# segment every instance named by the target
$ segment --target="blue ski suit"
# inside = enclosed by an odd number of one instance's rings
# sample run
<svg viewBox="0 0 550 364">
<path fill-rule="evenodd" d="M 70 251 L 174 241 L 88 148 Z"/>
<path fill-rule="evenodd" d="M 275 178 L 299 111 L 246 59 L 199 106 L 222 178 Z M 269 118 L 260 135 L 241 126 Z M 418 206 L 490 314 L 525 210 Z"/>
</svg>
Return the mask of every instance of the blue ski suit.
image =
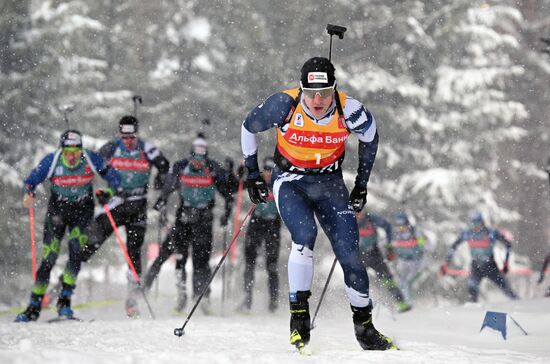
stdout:
<svg viewBox="0 0 550 364">
<path fill-rule="evenodd" d="M 358 227 L 354 211 L 349 203 L 349 194 L 342 176 L 342 164 L 345 148 L 345 140 L 349 134 L 355 134 L 359 140 L 359 164 L 355 185 L 366 187 L 377 152 L 378 138 L 374 117 L 360 102 L 340 92 L 336 94 L 328 113 L 320 119 L 316 119 L 308 109 L 301 93 L 294 89 L 274 94 L 250 112 L 243 122 L 241 130 L 241 144 L 246 166 L 249 171 L 258 171 L 257 134 L 275 128 L 278 134 L 275 155 L 276 166 L 272 176 L 273 192 L 279 213 L 292 238 L 292 245 L 288 263 L 289 289 L 290 302 L 296 302 L 298 292 L 311 290 L 313 276 L 313 253 L 317 232 L 315 217 L 328 237 L 335 255 L 343 270 L 346 293 L 350 303 L 356 307 L 366 307 L 370 304 L 368 276 L 360 258 Z M 307 161 L 299 161 L 305 155 L 312 157 Z M 326 150 L 335 150 L 334 154 L 326 153 Z M 319 164 L 319 168 L 315 168 L 315 160 Z"/>
<path fill-rule="evenodd" d="M 470 301 L 477 302 L 479 293 L 479 288 L 481 280 L 486 277 L 492 281 L 509 297 L 513 299 L 518 299 L 517 295 L 512 289 L 510 283 L 499 269 L 494 259 L 493 252 L 494 246 L 498 240 L 505 245 L 506 249 L 505 267 L 507 265 L 511 248 L 511 243 L 497 230 L 483 226 L 478 232 L 468 228 L 462 231 L 456 240 L 449 249 L 446 259 L 448 264 L 457 248 L 462 242 L 466 241 L 469 246 L 472 259 L 470 275 L 468 281 L 468 289 Z"/>
<path fill-rule="evenodd" d="M 93 218 L 94 207 L 92 181 L 95 175 L 99 175 L 108 182 L 110 188 L 116 191 L 120 188 L 121 182 L 120 175 L 105 162 L 101 156 L 92 151 L 83 149 L 79 164 L 73 167 L 66 164 L 62 154 L 62 150 L 58 149 L 55 153 L 48 154 L 31 173 L 25 181 L 25 189 L 27 193 L 33 193 L 38 185 L 48 179 L 51 183 L 51 193 L 45 220 L 43 244 L 43 259 L 37 271 L 35 284 L 31 292 L 38 296 L 43 296 L 46 292 L 49 283 L 51 271 L 55 264 L 60 251 L 60 243 L 67 229 L 69 233 L 69 259 L 66 265 L 62 278 L 65 287 L 74 288 L 76 279 L 81 266 L 81 251 L 88 240 L 85 229 Z M 73 291 L 65 293 L 70 296 Z"/>
</svg>

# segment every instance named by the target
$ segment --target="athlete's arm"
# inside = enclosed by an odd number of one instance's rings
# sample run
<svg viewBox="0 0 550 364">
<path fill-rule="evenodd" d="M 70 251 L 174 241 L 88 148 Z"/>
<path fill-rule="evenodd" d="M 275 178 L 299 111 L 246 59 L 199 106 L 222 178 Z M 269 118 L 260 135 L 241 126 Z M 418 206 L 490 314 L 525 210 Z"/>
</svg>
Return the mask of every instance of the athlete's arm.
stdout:
<svg viewBox="0 0 550 364">
<path fill-rule="evenodd" d="M 351 133 L 356 134 L 359 140 L 358 157 L 359 162 L 355 184 L 357 186 L 366 187 L 373 167 L 377 152 L 378 146 L 378 136 L 375 119 L 369 111 L 358 101 L 350 97 L 347 97 L 344 108 L 344 114 L 347 126 Z"/>
<path fill-rule="evenodd" d="M 26 192 L 31 194 L 35 192 L 36 187 L 46 179 L 49 171 L 53 162 L 54 154 L 50 153 L 43 158 L 38 165 L 38 166 L 33 169 L 28 177 L 24 180 L 25 188 Z"/>
<path fill-rule="evenodd" d="M 108 184 L 111 189 L 115 192 L 119 190 L 121 183 L 121 178 L 119 172 L 114 169 L 108 165 L 105 161 L 99 154 L 92 151 L 87 150 L 86 153 L 90 157 L 90 161 L 97 172 Z"/>
<path fill-rule="evenodd" d="M 249 178 L 256 178 L 259 174 L 259 169 L 257 155 L 258 144 L 257 133 L 265 131 L 275 127 L 282 126 L 289 117 L 289 113 L 291 112 L 295 102 L 291 96 L 285 93 L 280 92 L 270 96 L 265 102 L 256 107 L 248 114 L 243 123 L 241 129 L 241 144 L 245 165 L 249 171 Z"/>
</svg>

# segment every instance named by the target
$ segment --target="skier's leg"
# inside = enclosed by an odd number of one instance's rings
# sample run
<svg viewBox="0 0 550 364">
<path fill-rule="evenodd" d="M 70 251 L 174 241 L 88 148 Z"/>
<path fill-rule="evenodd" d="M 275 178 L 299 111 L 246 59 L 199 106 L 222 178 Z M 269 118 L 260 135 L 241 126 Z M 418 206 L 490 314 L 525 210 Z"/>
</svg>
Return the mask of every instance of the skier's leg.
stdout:
<svg viewBox="0 0 550 364">
<path fill-rule="evenodd" d="M 86 245 L 88 238 L 84 232 L 89 223 L 93 219 L 94 205 L 92 199 L 74 210 L 72 214 L 68 218 L 72 221 L 69 225 L 69 238 L 68 242 L 69 252 L 69 259 L 65 267 L 61 280 L 62 288 L 59 295 L 57 303 L 57 308 L 59 315 L 70 317 L 74 316 L 71 307 L 71 297 L 76 286 L 76 280 L 81 267 L 81 250 Z"/>
<path fill-rule="evenodd" d="M 126 218 L 121 221 L 125 221 L 127 240 L 126 244 L 129 258 L 133 265 L 138 276 L 141 277 L 142 268 L 141 259 L 141 252 L 145 237 L 147 218 L 145 201 L 133 201 L 128 206 L 126 213 Z M 126 309 L 126 313 L 128 317 L 138 317 L 140 313 L 137 303 L 140 288 L 139 284 L 141 280 L 137 283 L 132 271 L 128 271 L 128 287 L 127 298 L 125 303 Z"/>
<path fill-rule="evenodd" d="M 280 220 L 276 219 L 277 220 L 266 220 L 265 226 L 266 236 L 264 237 L 266 254 L 266 265 L 268 276 L 270 299 L 268 309 L 273 312 L 278 308 L 279 286 L 279 279 L 278 264 L 280 245 Z"/>
<path fill-rule="evenodd" d="M 470 275 L 468 279 L 468 284 L 469 302 L 477 302 L 478 299 L 480 282 L 484 275 L 484 270 L 483 263 L 473 260 L 471 266 L 471 270 Z"/>
<path fill-rule="evenodd" d="M 518 299 L 517 294 L 513 290 L 508 279 L 501 273 L 493 259 L 488 265 L 487 277 L 492 281 L 504 292 L 507 297 L 514 299 Z"/>
<path fill-rule="evenodd" d="M 284 173 L 275 180 L 273 191 L 279 212 L 282 219 L 291 234 L 292 242 L 291 250 L 288 261 L 289 296 L 291 318 L 290 323 L 290 343 L 299 348 L 307 344 L 310 339 L 310 318 L 308 301 L 313 278 L 313 251 L 317 230 L 312 203 L 308 199 L 305 193 L 301 191 L 297 185 L 297 181 L 289 180 Z"/>
<path fill-rule="evenodd" d="M 209 262 L 212 251 L 212 231 L 213 217 L 211 209 L 201 212 L 201 218 L 192 226 L 193 236 L 191 239 L 192 249 L 192 258 L 194 270 L 193 279 L 193 293 L 196 298 L 201 294 L 209 280 L 211 273 Z M 209 291 L 208 290 L 205 295 L 207 299 L 209 295 Z"/>
<path fill-rule="evenodd" d="M 186 284 L 187 278 L 186 265 L 189 254 L 189 250 L 191 246 L 192 230 L 190 224 L 180 222 L 181 229 L 177 229 L 181 232 L 176 245 L 177 254 L 176 265 L 176 281 L 177 297 L 176 310 L 179 311 L 183 310 L 187 302 Z"/>
<path fill-rule="evenodd" d="M 245 254 L 244 286 L 245 298 L 240 308 L 244 310 L 250 310 L 252 303 L 252 292 L 254 281 L 254 277 L 257 254 L 257 250 L 261 240 L 261 234 L 263 233 L 259 227 L 260 226 L 258 218 L 255 217 L 251 219 L 246 235 L 244 244 Z"/>
<path fill-rule="evenodd" d="M 42 301 L 49 285 L 50 275 L 52 269 L 58 257 L 60 249 L 60 243 L 66 228 L 66 224 L 60 210 L 54 204 L 50 203 L 46 215 L 44 230 L 43 246 L 42 253 L 42 261 L 36 273 L 36 278 L 31 293 L 30 302 L 25 311 L 17 315 L 15 319 L 16 322 L 25 322 L 37 320 L 40 315 Z"/>
<path fill-rule="evenodd" d="M 410 309 L 410 304 L 406 303 L 403 294 L 397 285 L 388 267 L 383 258 L 379 248 L 374 248 L 370 254 L 371 258 L 369 259 L 371 268 L 375 270 L 377 279 L 383 287 L 385 287 L 390 293 L 392 297 L 396 300 L 399 305 L 399 310 L 402 312 Z"/>
<path fill-rule="evenodd" d="M 369 281 L 365 266 L 361 262 L 359 250 L 359 237 L 357 221 L 355 217 L 355 213 L 349 205 L 349 195 L 343 180 L 339 179 L 325 184 L 320 184 L 314 188 L 326 191 L 330 191 L 330 194 L 317 193 L 315 190 L 309 191 L 311 195 L 316 196 L 315 203 L 315 212 L 320 224 L 330 241 L 335 255 L 343 270 L 346 293 L 350 304 L 355 307 L 367 307 L 371 302 L 369 295 Z"/>
<path fill-rule="evenodd" d="M 144 289 L 149 290 L 151 287 L 153 282 L 159 273 L 163 264 L 168 260 L 171 255 L 175 252 L 177 235 L 178 223 L 177 223 L 171 228 L 170 232 L 161 245 L 159 249 L 159 255 L 158 255 L 145 275 L 144 274 L 143 285 Z"/>
<path fill-rule="evenodd" d="M 86 244 L 81 251 L 81 262 L 87 262 L 91 257 L 101 246 L 109 236 L 114 232 L 110 221 L 105 211 L 95 217 L 88 225 L 83 233 L 89 238 Z M 127 204 L 120 200 L 116 200 L 109 203 L 108 207 L 113 218 L 118 227 L 124 225 L 125 225 L 126 208 Z"/>
</svg>

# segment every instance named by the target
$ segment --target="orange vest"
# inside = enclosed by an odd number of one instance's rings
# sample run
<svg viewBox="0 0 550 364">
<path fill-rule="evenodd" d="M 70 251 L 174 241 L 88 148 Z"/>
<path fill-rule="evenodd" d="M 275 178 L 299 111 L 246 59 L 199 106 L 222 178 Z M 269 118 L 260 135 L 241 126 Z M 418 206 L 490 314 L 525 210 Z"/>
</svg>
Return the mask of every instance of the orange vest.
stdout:
<svg viewBox="0 0 550 364">
<path fill-rule="evenodd" d="M 289 119 L 288 128 L 284 133 L 279 129 L 277 129 L 277 148 L 280 154 L 293 165 L 300 168 L 313 169 L 322 168 L 336 162 L 343 154 L 345 150 L 345 142 L 350 133 L 346 127 L 344 117 L 336 111 L 331 120 L 327 125 L 319 125 L 309 118 L 303 109 L 300 101 Z M 283 91 L 295 99 L 298 94 L 299 88 Z M 341 104 L 343 108 L 347 96 L 342 92 L 338 92 Z"/>
</svg>

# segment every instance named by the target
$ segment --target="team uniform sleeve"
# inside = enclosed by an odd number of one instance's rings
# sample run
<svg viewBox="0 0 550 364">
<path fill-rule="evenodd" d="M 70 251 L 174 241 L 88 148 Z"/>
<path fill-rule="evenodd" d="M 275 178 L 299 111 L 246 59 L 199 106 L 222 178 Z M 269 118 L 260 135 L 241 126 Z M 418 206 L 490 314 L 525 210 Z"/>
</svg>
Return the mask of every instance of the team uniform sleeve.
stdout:
<svg viewBox="0 0 550 364">
<path fill-rule="evenodd" d="M 448 251 L 447 255 L 445 259 L 446 262 L 449 262 L 454 254 L 454 253 L 458 247 L 465 239 L 466 231 L 462 231 L 455 241 L 451 246 Z"/>
<path fill-rule="evenodd" d="M 170 165 L 168 160 L 161 152 L 157 147 L 149 143 L 145 143 L 144 148 L 147 158 L 157 169 L 159 174 L 168 174 Z"/>
<path fill-rule="evenodd" d="M 233 198 L 230 184 L 227 176 L 227 172 L 222 168 L 220 164 L 216 162 L 211 160 L 211 166 L 215 173 L 215 182 L 216 188 L 221 195 L 225 198 L 226 204 L 232 202 Z"/>
<path fill-rule="evenodd" d="M 114 191 L 119 191 L 121 184 L 121 177 L 118 171 L 108 165 L 105 161 L 99 154 L 92 151 L 87 151 L 88 156 L 90 157 L 90 161 L 97 172 L 108 184 L 110 188 Z"/>
<path fill-rule="evenodd" d="M 509 258 L 509 256 L 511 252 L 512 244 L 509 240 L 505 238 L 503 234 L 502 234 L 497 230 L 491 230 L 490 232 L 494 237 L 494 239 L 499 241 L 505 245 L 506 249 L 506 254 L 505 261 L 507 262 Z"/>
<path fill-rule="evenodd" d="M 259 170 L 257 154 L 258 144 L 257 134 L 275 127 L 279 127 L 283 125 L 287 119 L 295 102 L 291 96 L 285 93 L 280 92 L 272 95 L 261 104 L 255 107 L 247 116 L 243 122 L 241 129 L 241 146 L 246 167 L 249 171 L 249 177 L 253 178 L 259 175 Z"/>
<path fill-rule="evenodd" d="M 105 144 L 99 149 L 98 153 L 105 161 L 109 161 L 113 155 L 116 146 L 115 142 L 112 141 Z"/>
<path fill-rule="evenodd" d="M 33 169 L 28 177 L 24 180 L 25 188 L 26 193 L 34 193 L 37 186 L 43 182 L 47 178 L 48 174 L 53 162 L 54 154 L 50 153 L 39 162 L 38 166 Z"/>
<path fill-rule="evenodd" d="M 387 220 L 382 217 L 378 215 L 372 215 L 371 217 L 373 222 L 376 226 L 380 227 L 384 230 L 386 235 L 387 243 L 388 244 L 393 240 L 392 235 L 392 229 L 391 225 Z"/>
<path fill-rule="evenodd" d="M 166 175 L 166 179 L 163 187 L 161 191 L 161 195 L 160 197 L 164 199 L 168 199 L 168 196 L 178 187 L 180 174 L 188 163 L 188 160 L 183 159 L 173 164 L 169 171 Z"/>
<path fill-rule="evenodd" d="M 379 137 L 377 131 L 376 122 L 372 114 L 358 101 L 348 96 L 344 108 L 344 115 L 346 120 L 346 124 L 351 133 L 356 134 L 359 140 L 358 157 L 359 163 L 357 171 L 357 176 L 355 181 L 355 185 L 365 187 L 369 180 L 376 156 L 378 148 L 378 143 Z"/>
</svg>

